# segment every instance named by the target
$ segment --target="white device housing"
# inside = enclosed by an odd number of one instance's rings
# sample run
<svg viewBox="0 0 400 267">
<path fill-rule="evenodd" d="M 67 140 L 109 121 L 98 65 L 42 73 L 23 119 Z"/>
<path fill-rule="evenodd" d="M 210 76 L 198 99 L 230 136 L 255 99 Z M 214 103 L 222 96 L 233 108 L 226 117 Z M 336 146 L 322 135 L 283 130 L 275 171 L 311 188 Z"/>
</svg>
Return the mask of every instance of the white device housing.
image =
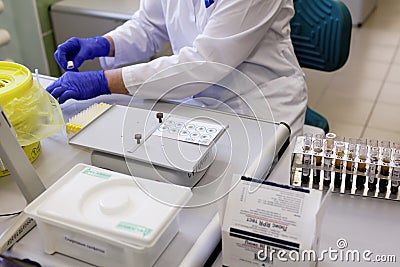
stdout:
<svg viewBox="0 0 400 267">
<path fill-rule="evenodd" d="M 136 108 L 115 105 L 86 127 L 71 138 L 69 143 L 93 149 L 91 160 L 93 165 L 140 177 L 191 187 L 199 181 L 215 158 L 216 154 L 215 143 L 223 132 L 226 126 L 202 119 L 186 119 L 190 125 L 214 125 L 218 130 L 213 136 L 213 140 L 207 145 L 199 144 L 194 141 L 188 142 L 168 137 L 162 137 L 158 130 L 165 124 L 159 122 L 156 115 L 160 112 Z M 183 120 L 186 118 L 173 115 L 164 114 L 163 121 L 176 120 Z M 137 133 L 141 135 L 139 142 L 135 137 Z"/>
<path fill-rule="evenodd" d="M 152 266 L 174 237 L 179 231 L 178 213 L 190 198 L 192 194 L 190 188 L 140 178 L 136 178 L 84 164 L 78 164 L 25 208 L 25 212 L 35 220 L 41 234 L 45 252 L 51 254 L 57 252 L 100 266 L 129 266 L 133 264 L 140 267 Z"/>
</svg>

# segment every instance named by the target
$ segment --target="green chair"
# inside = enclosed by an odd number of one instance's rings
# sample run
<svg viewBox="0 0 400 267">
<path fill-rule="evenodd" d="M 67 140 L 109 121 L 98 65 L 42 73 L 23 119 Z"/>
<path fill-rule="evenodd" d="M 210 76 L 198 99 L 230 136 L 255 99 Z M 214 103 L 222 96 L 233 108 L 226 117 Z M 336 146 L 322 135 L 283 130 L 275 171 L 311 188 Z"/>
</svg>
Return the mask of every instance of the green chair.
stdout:
<svg viewBox="0 0 400 267">
<path fill-rule="evenodd" d="M 291 21 L 291 37 L 296 55 L 301 67 L 322 71 L 331 72 L 339 69 L 346 63 L 349 54 L 352 28 L 352 21 L 350 13 L 346 5 L 339 0 L 294 0 L 295 14 Z M 324 130 L 326 134 L 329 131 L 329 124 L 326 118 L 311 109 L 307 105 L 305 124 L 318 127 Z"/>
</svg>

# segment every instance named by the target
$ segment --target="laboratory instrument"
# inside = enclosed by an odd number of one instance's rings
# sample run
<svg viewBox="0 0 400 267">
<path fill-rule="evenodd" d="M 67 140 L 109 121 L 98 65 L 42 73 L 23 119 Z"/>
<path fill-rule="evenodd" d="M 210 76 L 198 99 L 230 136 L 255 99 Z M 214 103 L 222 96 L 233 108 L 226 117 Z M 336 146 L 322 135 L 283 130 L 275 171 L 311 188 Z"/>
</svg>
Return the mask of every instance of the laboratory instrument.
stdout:
<svg viewBox="0 0 400 267">
<path fill-rule="evenodd" d="M 68 141 L 71 144 L 93 149 L 91 160 L 93 165 L 140 177 L 187 186 L 193 186 L 199 181 L 215 158 L 216 152 L 216 143 L 228 126 L 206 118 L 189 118 L 171 114 L 163 114 L 164 119 L 160 120 L 160 112 L 130 107 L 115 105 L 102 114 L 98 118 L 78 132 Z M 130 113 L 132 118 L 125 119 Z"/>
<path fill-rule="evenodd" d="M 192 196 L 190 188 L 150 180 L 121 174 L 85 164 L 78 164 L 25 208 L 25 212 L 35 220 L 41 235 L 45 252 L 51 254 L 58 252 L 98 266 L 129 266 L 133 264 L 139 267 L 152 266 L 168 245 L 179 231 L 179 212 Z"/>
</svg>

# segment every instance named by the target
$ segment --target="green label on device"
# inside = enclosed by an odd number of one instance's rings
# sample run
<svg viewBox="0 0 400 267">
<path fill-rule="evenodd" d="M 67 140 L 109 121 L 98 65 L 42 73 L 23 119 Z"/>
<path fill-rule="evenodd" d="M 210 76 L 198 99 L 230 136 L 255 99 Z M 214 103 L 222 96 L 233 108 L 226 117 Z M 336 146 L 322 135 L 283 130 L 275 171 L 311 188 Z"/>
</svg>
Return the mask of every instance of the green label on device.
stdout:
<svg viewBox="0 0 400 267">
<path fill-rule="evenodd" d="M 120 222 L 117 226 L 117 228 L 129 231 L 143 236 L 144 237 L 145 237 L 150 234 L 153 230 L 149 228 L 142 226 L 126 222 Z"/>
<path fill-rule="evenodd" d="M 82 173 L 88 175 L 103 179 L 108 179 L 113 175 L 106 173 L 102 172 L 95 169 L 90 168 L 86 168 L 86 169 L 82 171 Z"/>
</svg>

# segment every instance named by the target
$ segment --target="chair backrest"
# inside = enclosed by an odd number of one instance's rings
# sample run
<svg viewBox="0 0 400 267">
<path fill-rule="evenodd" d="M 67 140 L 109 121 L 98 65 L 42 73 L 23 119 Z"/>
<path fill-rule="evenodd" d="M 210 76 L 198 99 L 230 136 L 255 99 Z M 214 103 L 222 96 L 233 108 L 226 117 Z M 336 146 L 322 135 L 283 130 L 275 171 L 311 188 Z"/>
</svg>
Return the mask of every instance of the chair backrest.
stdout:
<svg viewBox="0 0 400 267">
<path fill-rule="evenodd" d="M 349 53 L 352 25 L 352 21 L 350 13 L 346 5 L 338 0 L 294 0 L 295 14 L 291 21 L 291 36 L 295 52 L 301 67 L 324 71 L 333 71 L 339 69 L 346 63 Z"/>
</svg>

